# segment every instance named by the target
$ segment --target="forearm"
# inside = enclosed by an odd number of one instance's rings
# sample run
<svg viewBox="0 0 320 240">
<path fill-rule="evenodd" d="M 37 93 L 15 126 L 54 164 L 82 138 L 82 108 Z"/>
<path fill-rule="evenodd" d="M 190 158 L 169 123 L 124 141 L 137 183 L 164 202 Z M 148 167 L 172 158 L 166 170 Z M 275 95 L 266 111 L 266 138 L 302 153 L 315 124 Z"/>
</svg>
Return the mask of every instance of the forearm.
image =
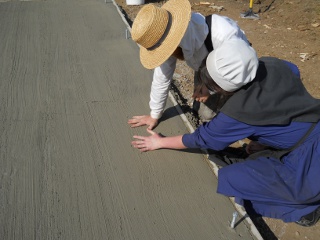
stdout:
<svg viewBox="0 0 320 240">
<path fill-rule="evenodd" d="M 151 87 L 150 100 L 149 105 L 151 110 L 150 114 L 152 118 L 159 119 L 161 116 L 165 107 L 170 85 L 175 68 L 176 64 L 176 59 L 172 57 L 171 57 L 159 67 L 155 68 L 153 76 L 153 79 Z"/>
<path fill-rule="evenodd" d="M 149 104 L 151 112 L 150 111 L 150 116 L 153 118 L 158 119 L 162 116 L 166 103 L 168 96 L 170 81 L 166 82 L 161 83 L 163 84 L 157 82 L 153 82 L 151 87 L 150 100 Z"/>
<path fill-rule="evenodd" d="M 185 149 L 186 147 L 182 142 L 182 135 L 178 136 L 169 137 L 165 137 L 151 130 L 147 129 L 147 131 L 152 135 L 148 136 L 142 136 L 134 135 L 135 140 L 133 141 L 132 142 L 132 146 L 138 149 L 142 152 L 152 151 L 158 149 Z"/>
<path fill-rule="evenodd" d="M 182 139 L 182 135 L 178 135 L 180 136 L 164 137 L 160 139 L 159 140 L 159 148 L 176 149 L 183 149 L 188 148 L 183 144 Z"/>
</svg>

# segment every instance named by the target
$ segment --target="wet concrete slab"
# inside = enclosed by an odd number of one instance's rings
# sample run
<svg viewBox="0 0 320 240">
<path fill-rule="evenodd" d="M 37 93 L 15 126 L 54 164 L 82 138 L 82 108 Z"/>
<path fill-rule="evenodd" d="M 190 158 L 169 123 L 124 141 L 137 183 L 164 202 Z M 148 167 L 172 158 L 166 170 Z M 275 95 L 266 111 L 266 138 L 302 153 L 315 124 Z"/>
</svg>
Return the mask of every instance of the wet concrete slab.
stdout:
<svg viewBox="0 0 320 240">
<path fill-rule="evenodd" d="M 162 150 L 142 154 L 130 146 L 133 134 L 147 134 L 144 127 L 132 129 L 127 125 L 127 119 L 134 115 L 147 113 L 152 72 L 143 68 L 138 60 L 138 47 L 132 40 L 125 37 L 126 24 L 114 5 L 103 0 L 39 0 L 35 1 L 0 1 L 0 167 L 0 239 L 198 239 L 256 239 L 249 224 L 245 221 L 237 222 L 235 229 L 230 228 L 230 222 L 235 209 L 230 199 L 216 193 L 217 179 L 202 152 Z M 163 121 L 156 130 L 166 135 L 181 134 L 189 131 L 173 105 L 169 100 Z"/>
</svg>

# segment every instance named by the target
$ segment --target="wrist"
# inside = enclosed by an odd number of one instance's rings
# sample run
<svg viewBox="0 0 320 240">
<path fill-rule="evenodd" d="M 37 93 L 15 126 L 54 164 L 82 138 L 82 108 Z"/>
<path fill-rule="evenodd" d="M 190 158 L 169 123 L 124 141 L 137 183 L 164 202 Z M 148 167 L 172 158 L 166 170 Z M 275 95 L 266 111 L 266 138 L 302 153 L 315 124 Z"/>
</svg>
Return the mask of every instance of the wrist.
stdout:
<svg viewBox="0 0 320 240">
<path fill-rule="evenodd" d="M 162 112 L 158 113 L 154 113 L 152 110 L 150 114 L 151 118 L 152 118 L 157 120 L 161 118 L 162 114 Z"/>
<path fill-rule="evenodd" d="M 157 149 L 160 149 L 167 148 L 165 144 L 165 137 L 162 137 L 158 139 L 157 142 Z"/>
<path fill-rule="evenodd" d="M 182 142 L 182 135 L 177 135 L 179 136 L 166 137 L 162 137 L 158 139 L 158 144 L 159 148 L 177 149 L 185 149 L 186 147 Z"/>
</svg>

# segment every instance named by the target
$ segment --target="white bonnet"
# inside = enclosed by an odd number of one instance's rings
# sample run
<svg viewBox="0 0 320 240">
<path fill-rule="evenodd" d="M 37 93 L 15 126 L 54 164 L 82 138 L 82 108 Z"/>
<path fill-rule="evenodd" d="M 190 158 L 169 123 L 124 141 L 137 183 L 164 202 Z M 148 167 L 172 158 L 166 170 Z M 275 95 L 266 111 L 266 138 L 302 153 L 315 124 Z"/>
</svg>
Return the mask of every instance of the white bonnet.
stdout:
<svg viewBox="0 0 320 240">
<path fill-rule="evenodd" d="M 206 62 L 206 66 L 209 73 L 212 78 L 220 87 L 226 91 L 231 92 L 235 91 L 250 82 L 255 78 L 257 70 L 259 63 L 257 55 L 254 49 L 250 46 L 244 41 L 239 39 L 231 39 L 226 41 L 219 47 L 210 53 L 207 58 Z"/>
</svg>

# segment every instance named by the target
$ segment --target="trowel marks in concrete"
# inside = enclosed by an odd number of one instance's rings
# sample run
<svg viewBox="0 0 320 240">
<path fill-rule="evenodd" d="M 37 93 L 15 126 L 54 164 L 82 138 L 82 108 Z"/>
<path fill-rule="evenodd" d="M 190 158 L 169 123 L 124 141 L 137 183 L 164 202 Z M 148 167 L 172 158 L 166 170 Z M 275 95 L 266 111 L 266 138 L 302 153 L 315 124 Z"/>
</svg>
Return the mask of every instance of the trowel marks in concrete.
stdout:
<svg viewBox="0 0 320 240">
<path fill-rule="evenodd" d="M 113 4 L 107 4 L 103 1 L 87 0 L 72 1 L 49 0 L 45 1 L 16 1 L 0 3 L 0 68 L 1 90 L 0 113 L 0 165 L 0 208 L 0 239 L 193 239 L 253 239 L 249 227 L 244 221 L 231 230 L 229 225 L 234 207 L 228 199 L 216 193 L 216 180 L 202 154 L 198 153 L 163 150 L 142 154 L 131 147 L 130 142 L 134 134 L 145 134 L 145 128 L 131 129 L 126 122 L 133 114 L 143 114 L 148 112 L 148 101 L 152 72 L 143 69 L 138 60 L 138 48 L 131 40 L 124 37 L 125 25 Z M 173 106 L 168 103 L 167 118 L 156 130 L 169 135 L 183 133 L 187 131 L 182 121 L 174 112 Z"/>
</svg>

